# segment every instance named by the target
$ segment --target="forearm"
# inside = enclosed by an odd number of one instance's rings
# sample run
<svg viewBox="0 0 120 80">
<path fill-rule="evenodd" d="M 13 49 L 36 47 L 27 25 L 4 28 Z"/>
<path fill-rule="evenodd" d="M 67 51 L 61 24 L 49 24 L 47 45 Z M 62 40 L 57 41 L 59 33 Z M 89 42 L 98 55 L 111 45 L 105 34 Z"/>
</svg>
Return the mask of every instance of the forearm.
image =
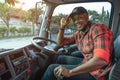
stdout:
<svg viewBox="0 0 120 80">
<path fill-rule="evenodd" d="M 60 45 L 62 42 L 64 38 L 64 29 L 60 29 L 57 37 L 57 42 L 59 46 L 60 46 Z"/>
<path fill-rule="evenodd" d="M 62 18 L 60 22 L 61 26 L 61 27 L 58 34 L 57 39 L 58 45 L 61 46 L 61 44 L 64 38 L 64 31 L 67 26 L 70 22 L 71 18 L 66 18 L 68 19 Z"/>
<path fill-rule="evenodd" d="M 107 64 L 107 62 L 99 58 L 95 57 L 93 58 L 86 63 L 79 66 L 71 70 L 70 71 L 70 76 L 76 75 L 79 74 L 87 73 L 101 68 Z"/>
</svg>

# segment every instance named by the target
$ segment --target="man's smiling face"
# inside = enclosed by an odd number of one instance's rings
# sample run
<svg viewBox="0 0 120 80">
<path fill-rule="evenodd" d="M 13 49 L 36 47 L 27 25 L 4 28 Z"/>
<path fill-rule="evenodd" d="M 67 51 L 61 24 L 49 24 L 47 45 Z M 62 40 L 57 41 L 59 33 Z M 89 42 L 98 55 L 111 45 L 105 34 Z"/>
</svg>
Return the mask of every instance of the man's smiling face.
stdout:
<svg viewBox="0 0 120 80">
<path fill-rule="evenodd" d="M 79 31 L 84 29 L 87 24 L 88 20 L 88 14 L 84 13 L 82 14 L 75 14 L 72 19 L 73 19 L 73 20 Z"/>
</svg>

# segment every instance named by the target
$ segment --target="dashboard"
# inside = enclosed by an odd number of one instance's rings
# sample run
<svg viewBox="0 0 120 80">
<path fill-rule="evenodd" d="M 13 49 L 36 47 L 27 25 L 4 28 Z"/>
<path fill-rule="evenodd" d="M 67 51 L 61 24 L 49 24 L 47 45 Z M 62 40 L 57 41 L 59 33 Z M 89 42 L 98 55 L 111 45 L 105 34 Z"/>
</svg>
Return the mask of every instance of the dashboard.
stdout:
<svg viewBox="0 0 120 80">
<path fill-rule="evenodd" d="M 29 59 L 24 49 L 19 49 L 17 50 L 11 50 L 11 51 L 0 54 L 0 80 L 27 80 L 29 77 L 29 73 L 31 72 L 27 71 L 30 69 Z"/>
<path fill-rule="evenodd" d="M 42 77 L 44 73 L 44 72 L 48 66 L 52 61 L 53 56 L 48 53 L 49 54 L 46 54 L 41 50 L 37 48 L 32 45 L 30 45 L 17 49 L 12 49 L 5 51 L 7 50 L 0 52 L 0 80 L 40 80 Z M 44 46 L 41 42 L 40 45 Z"/>
</svg>

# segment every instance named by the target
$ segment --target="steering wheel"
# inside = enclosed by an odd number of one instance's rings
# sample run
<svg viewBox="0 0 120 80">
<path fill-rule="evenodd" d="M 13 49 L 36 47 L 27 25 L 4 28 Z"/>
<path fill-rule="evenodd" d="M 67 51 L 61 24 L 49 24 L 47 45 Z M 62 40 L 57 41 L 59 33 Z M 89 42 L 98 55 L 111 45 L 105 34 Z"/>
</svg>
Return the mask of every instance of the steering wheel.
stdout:
<svg viewBox="0 0 120 80">
<path fill-rule="evenodd" d="M 45 38 L 41 37 L 33 37 L 32 42 L 33 45 L 37 48 L 45 52 L 55 54 L 59 54 L 59 52 L 58 52 L 53 49 L 57 44 L 55 41 Z M 50 43 L 50 45 L 44 46 L 42 45 L 42 46 L 37 43 L 37 41 L 43 41 L 43 44 L 45 45 L 49 43 Z M 52 49 L 49 48 L 53 47 L 52 48 Z"/>
</svg>

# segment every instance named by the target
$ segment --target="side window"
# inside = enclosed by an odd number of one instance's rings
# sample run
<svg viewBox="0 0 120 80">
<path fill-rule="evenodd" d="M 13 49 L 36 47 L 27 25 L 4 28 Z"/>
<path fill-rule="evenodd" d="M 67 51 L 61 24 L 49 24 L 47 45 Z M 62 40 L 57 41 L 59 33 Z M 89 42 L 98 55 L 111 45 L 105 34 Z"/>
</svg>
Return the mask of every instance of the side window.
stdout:
<svg viewBox="0 0 120 80">
<path fill-rule="evenodd" d="M 51 27 L 51 32 L 52 36 L 50 37 L 53 37 L 54 36 L 55 38 L 59 30 L 60 26 L 60 19 L 63 17 L 67 17 L 72 11 L 74 7 L 82 6 L 82 7 L 86 8 L 89 14 L 89 20 L 93 21 L 95 23 L 100 23 L 104 24 L 108 26 L 109 25 L 109 21 L 111 12 L 111 4 L 108 2 L 96 2 L 92 3 L 84 3 L 70 4 L 61 5 L 55 8 L 52 18 Z M 72 34 L 74 31 L 74 27 L 75 27 L 72 21 L 71 22 L 65 31 L 65 33 L 63 34 L 67 35 Z"/>
</svg>

